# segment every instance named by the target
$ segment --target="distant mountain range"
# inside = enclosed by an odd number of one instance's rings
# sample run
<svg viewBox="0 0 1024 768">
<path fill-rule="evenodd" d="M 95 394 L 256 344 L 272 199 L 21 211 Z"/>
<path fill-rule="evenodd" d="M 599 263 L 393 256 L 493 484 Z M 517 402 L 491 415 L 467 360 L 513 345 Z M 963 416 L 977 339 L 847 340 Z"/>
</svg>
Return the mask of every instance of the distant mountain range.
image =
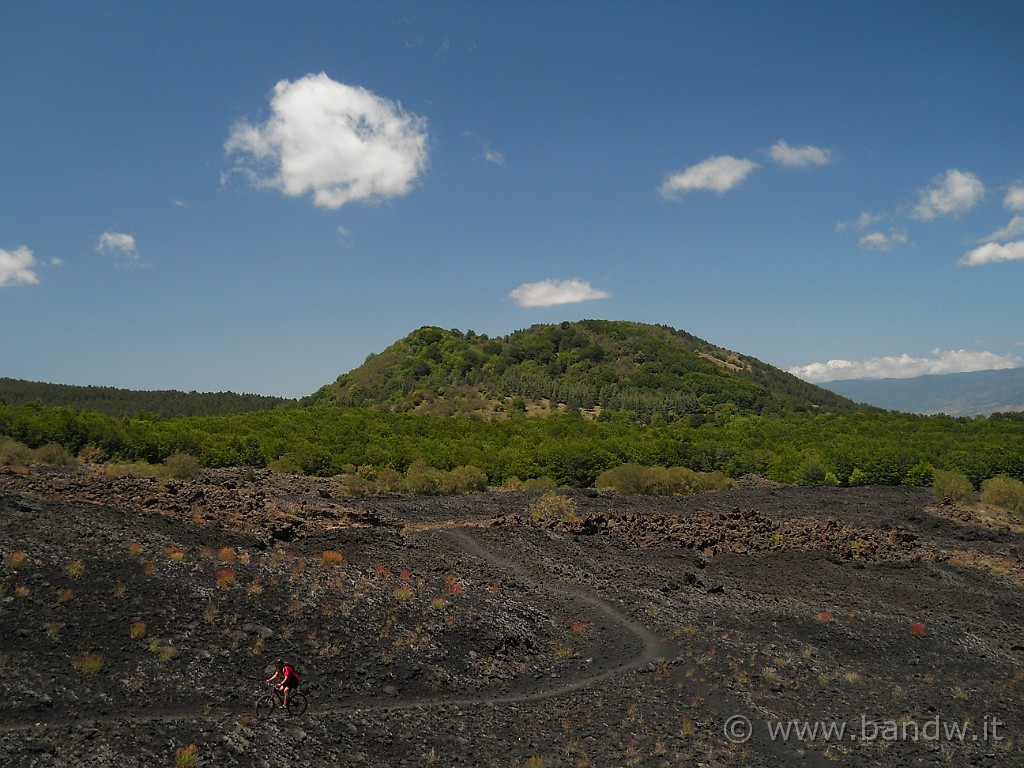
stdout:
<svg viewBox="0 0 1024 768">
<path fill-rule="evenodd" d="M 922 414 L 945 414 L 961 417 L 983 416 L 999 412 L 1003 413 L 1024 411 L 1024 368 L 960 373 L 928 375 L 904 379 L 844 380 L 829 382 L 821 386 L 857 402 L 869 404 L 883 409 Z"/>
</svg>

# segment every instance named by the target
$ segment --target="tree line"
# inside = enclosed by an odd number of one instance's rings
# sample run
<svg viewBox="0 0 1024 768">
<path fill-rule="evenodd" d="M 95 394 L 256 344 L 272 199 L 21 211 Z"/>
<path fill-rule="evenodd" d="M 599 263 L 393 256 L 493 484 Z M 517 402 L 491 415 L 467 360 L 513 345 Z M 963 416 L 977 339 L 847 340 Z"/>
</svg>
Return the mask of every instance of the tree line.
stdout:
<svg viewBox="0 0 1024 768">
<path fill-rule="evenodd" d="M 59 444 L 71 455 L 85 454 L 96 460 L 161 462 L 175 454 L 191 454 L 205 467 L 282 465 L 310 475 L 333 476 L 367 466 L 404 472 L 416 462 L 447 472 L 462 466 L 478 468 L 492 485 L 502 485 L 509 479 L 547 478 L 560 486 L 591 487 L 600 473 L 630 463 L 651 467 L 678 467 L 736 477 L 750 473 L 786 483 L 818 485 L 912 484 L 930 486 L 934 470 L 954 470 L 965 474 L 977 489 L 985 479 L 1001 475 L 1024 481 L 1024 414 L 1010 414 L 971 419 L 878 412 L 823 414 L 802 412 L 743 414 L 722 412 L 692 423 L 682 420 L 664 424 L 640 424 L 630 421 L 586 421 L 573 414 L 495 421 L 472 417 L 439 418 L 425 415 L 343 407 L 277 408 L 268 411 L 212 416 L 163 418 L 151 413 L 119 418 L 85 410 L 28 403 L 22 405 L 0 404 L 0 434 L 31 448 Z"/>
</svg>

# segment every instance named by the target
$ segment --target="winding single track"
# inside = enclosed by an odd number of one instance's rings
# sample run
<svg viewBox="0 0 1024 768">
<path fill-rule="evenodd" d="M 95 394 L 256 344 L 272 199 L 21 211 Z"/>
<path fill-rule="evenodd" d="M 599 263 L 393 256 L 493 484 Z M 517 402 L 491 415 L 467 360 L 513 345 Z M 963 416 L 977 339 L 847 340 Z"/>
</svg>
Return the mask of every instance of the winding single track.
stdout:
<svg viewBox="0 0 1024 768">
<path fill-rule="evenodd" d="M 519 692 L 454 696 L 448 694 L 385 702 L 356 699 L 315 708 L 314 716 L 360 712 L 391 712 L 441 707 L 499 706 L 509 704 L 543 701 L 596 686 L 615 677 L 655 663 L 670 656 L 672 651 L 653 631 L 604 600 L 582 590 L 579 586 L 556 582 L 549 578 L 539 579 L 521 564 L 492 551 L 468 530 L 473 526 L 457 526 L 433 525 L 419 530 L 431 530 L 449 538 L 468 554 L 488 562 L 545 592 L 556 594 L 572 603 L 589 607 L 642 643 L 642 649 L 637 654 L 599 672 L 588 674 L 557 684 Z M 50 717 L 33 712 L 30 722 L 9 722 L 0 726 L 0 732 L 23 731 L 41 724 L 134 723 L 188 721 L 237 714 L 220 711 L 203 713 L 204 703 L 197 703 L 164 709 L 160 712 L 90 715 L 86 713 L 62 716 L 53 712 Z"/>
</svg>

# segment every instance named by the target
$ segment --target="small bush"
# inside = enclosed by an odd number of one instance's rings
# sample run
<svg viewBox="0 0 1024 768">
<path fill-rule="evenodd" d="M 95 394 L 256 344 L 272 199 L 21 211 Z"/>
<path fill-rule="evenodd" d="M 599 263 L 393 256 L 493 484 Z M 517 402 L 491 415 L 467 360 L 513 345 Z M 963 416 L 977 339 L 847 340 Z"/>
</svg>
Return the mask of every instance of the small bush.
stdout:
<svg viewBox="0 0 1024 768">
<path fill-rule="evenodd" d="M 72 660 L 73 668 L 86 674 L 91 675 L 95 675 L 102 671 L 105 661 L 102 655 L 95 653 L 90 653 L 77 656 Z"/>
<path fill-rule="evenodd" d="M 55 467 L 70 467 L 76 465 L 76 459 L 65 447 L 57 443 L 49 443 L 39 448 L 32 452 L 32 458 L 37 463 Z"/>
<path fill-rule="evenodd" d="M 78 560 L 73 560 L 68 564 L 67 568 L 69 575 L 73 578 L 79 578 L 86 572 L 86 565 L 84 561 Z"/>
<path fill-rule="evenodd" d="M 932 487 L 934 499 L 940 503 L 948 502 L 955 503 L 971 503 L 974 499 L 974 488 L 969 478 L 963 472 L 944 470 L 935 470 L 933 474 Z"/>
<path fill-rule="evenodd" d="M 136 640 L 144 638 L 146 633 L 146 623 L 142 621 L 136 621 L 131 624 L 129 628 L 129 635 L 131 639 Z"/>
<path fill-rule="evenodd" d="M 0 465 L 7 465 L 11 466 L 24 465 L 30 463 L 32 451 L 24 444 L 5 436 L 0 436 Z"/>
<path fill-rule="evenodd" d="M 423 495 L 440 495 L 443 491 L 443 477 L 440 471 L 431 467 L 419 459 L 411 464 L 406 473 L 405 484 L 407 493 Z"/>
<path fill-rule="evenodd" d="M 526 479 L 522 484 L 522 490 L 552 490 L 557 488 L 557 483 L 551 478 L 546 476 L 535 478 Z"/>
<path fill-rule="evenodd" d="M 301 467 L 292 459 L 287 457 L 282 457 L 271 461 L 267 465 L 267 469 L 273 472 L 282 474 L 301 475 L 305 474 Z"/>
<path fill-rule="evenodd" d="M 487 474 L 473 466 L 461 466 L 450 471 L 443 480 L 443 490 L 448 494 L 465 494 L 486 491 L 488 486 Z"/>
<path fill-rule="evenodd" d="M 1024 515 L 1024 483 L 1014 478 L 1004 475 L 999 475 L 983 481 L 981 488 L 981 502 L 1005 509 L 1017 515 Z"/>
<path fill-rule="evenodd" d="M 217 586 L 223 589 L 228 589 L 235 583 L 236 577 L 236 572 L 231 569 L 220 569 L 215 572 L 215 579 Z"/>
<path fill-rule="evenodd" d="M 549 491 L 530 503 L 527 507 L 527 511 L 532 519 L 539 522 L 554 521 L 571 521 L 576 518 L 577 504 L 572 498 L 559 494 L 553 491 Z"/>
<path fill-rule="evenodd" d="M 398 471 L 392 468 L 388 467 L 377 471 L 375 479 L 375 484 L 377 492 L 382 493 L 397 493 L 404 490 L 404 479 Z"/>
<path fill-rule="evenodd" d="M 192 480 L 198 478 L 201 474 L 201 467 L 198 459 L 190 454 L 180 452 L 172 454 L 163 463 L 164 470 L 169 478 L 181 480 Z"/>
<path fill-rule="evenodd" d="M 24 565 L 27 560 L 26 552 L 18 551 L 3 556 L 3 563 L 13 570 L 18 570 Z"/>
<path fill-rule="evenodd" d="M 338 566 L 343 565 L 347 562 L 345 557 L 341 552 L 334 550 L 324 551 L 321 557 L 321 560 L 324 565 L 331 566 Z"/>
<path fill-rule="evenodd" d="M 175 768 L 196 768 L 199 763 L 199 750 L 196 744 L 191 744 L 185 747 L 181 747 L 176 750 L 175 757 Z"/>
<path fill-rule="evenodd" d="M 78 452 L 77 457 L 79 462 L 85 464 L 99 464 L 104 462 L 108 457 L 106 452 L 100 448 L 90 445 L 84 445 Z"/>
</svg>

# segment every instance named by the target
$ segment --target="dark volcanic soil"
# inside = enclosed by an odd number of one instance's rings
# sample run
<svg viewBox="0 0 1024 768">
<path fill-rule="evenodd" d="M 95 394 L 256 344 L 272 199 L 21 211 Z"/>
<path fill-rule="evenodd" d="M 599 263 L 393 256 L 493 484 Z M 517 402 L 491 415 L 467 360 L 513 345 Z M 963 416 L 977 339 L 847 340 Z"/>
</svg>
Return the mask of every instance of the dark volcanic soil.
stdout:
<svg viewBox="0 0 1024 768">
<path fill-rule="evenodd" d="M 595 492 L 572 492 L 581 515 L 571 523 L 535 524 L 525 510 L 537 494 L 504 492 L 453 498 L 343 498 L 333 481 L 224 470 L 191 482 L 104 477 L 96 470 L 37 470 L 0 473 L 0 765 L 186 766 L 189 744 L 203 766 L 268 765 L 463 766 L 1024 766 L 1024 623 L 1020 527 L 978 511 L 933 507 L 928 491 L 914 488 L 807 489 L 747 480 L 730 492 L 680 499 L 640 499 Z M 254 719 L 253 702 L 277 657 L 296 663 L 311 701 L 305 716 Z"/>
</svg>

